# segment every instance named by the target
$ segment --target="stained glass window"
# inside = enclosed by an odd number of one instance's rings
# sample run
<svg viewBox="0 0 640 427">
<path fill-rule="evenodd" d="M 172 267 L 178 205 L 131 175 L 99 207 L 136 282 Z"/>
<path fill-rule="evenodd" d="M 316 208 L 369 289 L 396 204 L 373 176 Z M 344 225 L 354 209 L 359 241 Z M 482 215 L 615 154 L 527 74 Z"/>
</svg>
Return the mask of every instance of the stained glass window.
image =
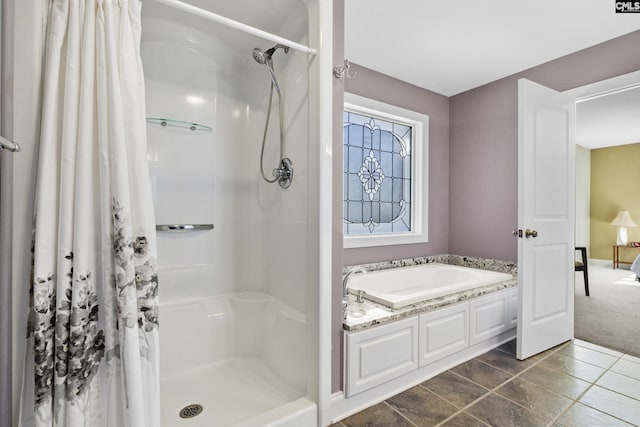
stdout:
<svg viewBox="0 0 640 427">
<path fill-rule="evenodd" d="M 413 128 L 410 124 L 345 109 L 344 116 L 344 171 L 344 235 L 371 234 L 404 233 L 412 231 L 411 213 L 412 195 L 412 148 Z"/>
<path fill-rule="evenodd" d="M 345 92 L 343 123 L 343 204 L 343 240 L 345 248 L 421 243 L 428 242 L 428 133 L 429 118 L 426 114 Z"/>
</svg>

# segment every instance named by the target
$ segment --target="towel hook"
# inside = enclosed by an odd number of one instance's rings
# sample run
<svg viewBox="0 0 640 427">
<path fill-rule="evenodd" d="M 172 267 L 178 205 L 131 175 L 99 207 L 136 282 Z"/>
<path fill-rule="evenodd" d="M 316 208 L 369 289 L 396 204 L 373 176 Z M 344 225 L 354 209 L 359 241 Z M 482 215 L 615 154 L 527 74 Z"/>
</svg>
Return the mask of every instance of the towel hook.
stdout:
<svg viewBox="0 0 640 427">
<path fill-rule="evenodd" d="M 338 66 L 334 67 L 333 72 L 334 76 L 339 79 L 344 77 L 350 79 L 355 78 L 357 74 L 355 71 L 351 73 L 349 72 L 351 64 L 350 63 L 348 59 L 344 59 L 344 66 Z"/>
</svg>

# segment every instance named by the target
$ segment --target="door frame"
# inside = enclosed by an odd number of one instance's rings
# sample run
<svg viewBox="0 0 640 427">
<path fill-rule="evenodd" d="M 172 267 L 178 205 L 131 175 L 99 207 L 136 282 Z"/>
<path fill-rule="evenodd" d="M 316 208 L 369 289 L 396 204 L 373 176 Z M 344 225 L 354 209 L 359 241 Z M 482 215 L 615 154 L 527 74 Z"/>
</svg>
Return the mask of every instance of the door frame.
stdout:
<svg viewBox="0 0 640 427">
<path fill-rule="evenodd" d="M 640 86 L 640 70 L 632 72 L 578 87 L 561 92 L 574 97 L 576 103 L 577 102 L 598 96 L 613 93 L 636 86 Z"/>
<path fill-rule="evenodd" d="M 597 97 L 618 92 L 636 87 L 640 87 L 640 70 L 639 70 L 592 83 L 562 92 L 571 96 L 574 98 L 576 103 L 580 101 L 586 100 Z M 590 246 L 591 235 L 590 235 L 586 246 Z M 574 228 L 575 226 L 575 217 L 574 219 Z"/>
</svg>

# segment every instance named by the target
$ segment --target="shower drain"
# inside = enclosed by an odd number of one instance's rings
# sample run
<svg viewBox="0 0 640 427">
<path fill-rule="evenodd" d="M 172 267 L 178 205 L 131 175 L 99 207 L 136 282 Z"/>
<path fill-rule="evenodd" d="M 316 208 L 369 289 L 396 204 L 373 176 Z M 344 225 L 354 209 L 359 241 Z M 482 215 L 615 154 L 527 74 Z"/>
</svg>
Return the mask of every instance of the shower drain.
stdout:
<svg viewBox="0 0 640 427">
<path fill-rule="evenodd" d="M 180 410 L 179 415 L 182 418 L 191 418 L 196 416 L 203 412 L 203 406 L 199 404 L 191 404 L 186 406 Z"/>
</svg>

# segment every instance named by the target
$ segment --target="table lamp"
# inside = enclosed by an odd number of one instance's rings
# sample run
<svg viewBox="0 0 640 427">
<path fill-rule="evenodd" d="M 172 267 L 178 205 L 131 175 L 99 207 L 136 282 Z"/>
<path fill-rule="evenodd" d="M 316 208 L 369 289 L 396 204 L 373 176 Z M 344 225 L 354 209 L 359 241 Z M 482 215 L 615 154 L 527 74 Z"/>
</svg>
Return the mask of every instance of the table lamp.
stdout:
<svg viewBox="0 0 640 427">
<path fill-rule="evenodd" d="M 619 211 L 617 215 L 613 220 L 611 224 L 619 227 L 617 237 L 617 245 L 622 246 L 627 245 L 628 241 L 627 236 L 627 232 L 626 227 L 633 227 L 637 226 L 630 216 L 629 211 L 623 210 L 624 211 Z"/>
</svg>

